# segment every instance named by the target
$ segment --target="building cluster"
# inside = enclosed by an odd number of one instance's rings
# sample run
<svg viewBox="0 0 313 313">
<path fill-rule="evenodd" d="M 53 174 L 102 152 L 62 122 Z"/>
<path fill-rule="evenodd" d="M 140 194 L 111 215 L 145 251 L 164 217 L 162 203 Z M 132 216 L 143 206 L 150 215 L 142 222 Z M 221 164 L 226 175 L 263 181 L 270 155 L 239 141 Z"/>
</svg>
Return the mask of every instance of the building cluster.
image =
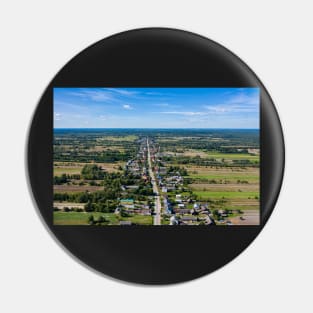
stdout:
<svg viewBox="0 0 313 313">
<path fill-rule="evenodd" d="M 216 215 L 220 221 L 227 218 L 230 212 L 221 210 L 215 211 L 214 215 L 208 204 L 201 201 L 196 201 L 191 195 L 188 188 L 184 183 L 184 179 L 179 170 L 170 171 L 166 163 L 162 159 L 163 154 L 159 152 L 160 148 L 154 141 L 149 139 L 149 147 L 147 138 L 140 139 L 140 146 L 136 157 L 128 161 L 125 166 L 126 170 L 140 178 L 138 179 L 147 182 L 151 182 L 151 170 L 155 175 L 155 179 L 159 192 L 155 192 L 154 196 L 147 196 L 144 201 L 135 200 L 128 197 L 129 193 L 138 189 L 139 185 L 128 185 L 122 186 L 123 193 L 125 197 L 120 200 L 115 212 L 117 214 L 121 214 L 126 212 L 126 214 L 149 215 L 153 216 L 156 205 L 156 197 L 161 197 L 161 210 L 162 224 L 173 225 L 216 225 L 215 221 Z M 150 155 L 152 168 L 149 168 L 148 155 Z M 125 223 L 125 221 L 121 221 L 121 225 L 130 225 L 131 223 Z M 148 154 L 148 148 L 150 153 Z"/>
<path fill-rule="evenodd" d="M 145 200 L 136 200 L 132 198 L 128 197 L 130 193 L 135 192 L 139 187 L 138 183 L 135 185 L 123 185 L 121 186 L 123 198 L 119 199 L 119 204 L 115 210 L 115 214 L 126 215 L 136 215 L 151 216 L 153 213 L 153 206 L 151 203 L 154 197 L 150 196 L 144 196 Z M 125 170 L 137 177 L 138 177 L 138 181 L 149 182 L 150 180 L 148 171 L 147 156 L 147 149 L 146 140 L 143 139 L 139 141 L 140 146 L 139 150 L 135 158 L 128 160 L 125 165 Z M 133 224 L 129 221 L 120 221 L 120 225 L 130 225 Z"/>
</svg>

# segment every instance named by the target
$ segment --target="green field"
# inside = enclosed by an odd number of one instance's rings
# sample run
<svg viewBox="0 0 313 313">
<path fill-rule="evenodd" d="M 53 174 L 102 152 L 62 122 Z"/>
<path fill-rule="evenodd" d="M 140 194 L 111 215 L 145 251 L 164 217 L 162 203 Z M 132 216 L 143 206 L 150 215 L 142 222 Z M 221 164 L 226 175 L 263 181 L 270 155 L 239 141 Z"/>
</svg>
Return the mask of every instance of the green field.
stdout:
<svg viewBox="0 0 313 313">
<path fill-rule="evenodd" d="M 239 175 L 238 172 L 237 173 L 217 174 L 211 174 L 213 175 L 207 174 L 196 174 L 190 173 L 188 177 L 187 175 L 186 178 L 190 177 L 191 178 L 199 179 L 218 180 L 226 180 L 233 181 L 242 180 L 250 182 L 258 182 L 259 180 L 259 175 L 247 175 L 243 173 L 242 175 Z"/>
<path fill-rule="evenodd" d="M 114 224 L 117 225 L 119 224 L 119 220 L 116 214 L 112 213 L 108 213 L 94 212 L 90 213 L 78 212 L 54 212 L 54 225 L 88 225 L 88 220 L 89 216 L 93 215 L 96 221 L 100 216 L 106 217 L 104 218 L 109 221 L 108 225 Z M 119 219 L 124 220 L 130 221 L 136 224 L 145 225 L 151 225 L 153 221 L 151 216 L 135 215 L 130 217 L 124 218 Z"/>
<path fill-rule="evenodd" d="M 239 192 L 233 191 L 235 192 L 220 191 L 216 191 L 212 192 L 208 191 L 194 191 L 193 193 L 200 197 L 202 199 L 223 199 L 221 198 L 230 199 L 247 199 L 249 198 L 254 199 L 255 197 L 259 197 L 259 192 Z"/>
<path fill-rule="evenodd" d="M 153 220 L 152 216 L 135 215 L 124 219 L 121 220 L 127 220 L 132 222 L 136 224 L 145 225 L 151 225 L 153 224 Z"/>
<path fill-rule="evenodd" d="M 118 223 L 118 220 L 115 214 L 111 213 L 91 212 L 93 213 L 73 212 L 54 212 L 54 224 L 57 225 L 88 225 L 88 219 L 90 215 L 93 215 L 95 219 L 99 218 L 99 216 L 103 216 L 112 223 Z"/>
<path fill-rule="evenodd" d="M 246 160 L 255 161 L 259 161 L 259 156 L 257 155 L 251 155 L 247 153 L 226 153 L 212 152 L 214 153 L 208 152 L 208 157 L 211 158 L 217 159 L 234 160 Z"/>
</svg>

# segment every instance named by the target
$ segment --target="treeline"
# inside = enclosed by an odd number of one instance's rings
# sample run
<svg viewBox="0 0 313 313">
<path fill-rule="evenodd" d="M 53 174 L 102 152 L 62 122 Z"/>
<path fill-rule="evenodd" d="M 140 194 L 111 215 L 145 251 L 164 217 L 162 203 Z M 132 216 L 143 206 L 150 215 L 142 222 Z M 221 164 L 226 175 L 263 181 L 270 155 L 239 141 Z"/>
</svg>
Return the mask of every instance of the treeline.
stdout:
<svg viewBox="0 0 313 313">
<path fill-rule="evenodd" d="M 101 167 L 96 165 L 86 164 L 83 168 L 81 172 L 81 175 L 83 179 L 88 180 L 100 180 L 104 178 L 106 173 L 104 171 Z"/>
<path fill-rule="evenodd" d="M 167 170 L 167 174 L 174 174 L 178 173 L 182 176 L 187 176 L 188 174 L 187 170 L 185 168 L 177 166 L 169 166 Z"/>
<path fill-rule="evenodd" d="M 85 207 L 84 206 L 86 212 L 97 212 L 112 213 L 114 212 L 118 204 L 119 203 L 115 200 L 110 200 L 112 201 L 107 200 L 107 201 L 103 203 L 104 202 L 92 203 L 91 201 L 86 204 Z"/>
<path fill-rule="evenodd" d="M 231 183 L 231 181 L 226 179 L 216 179 L 198 178 L 185 178 L 184 181 L 187 184 L 197 183 L 198 184 L 227 184 Z M 240 180 L 239 178 L 236 182 L 238 183 L 236 184 L 249 184 L 249 181 L 245 180 Z"/>
<path fill-rule="evenodd" d="M 71 180 L 72 179 L 80 180 L 81 179 L 81 175 L 79 174 L 73 174 L 71 175 L 67 174 L 63 174 L 60 176 L 54 176 L 53 183 L 55 185 L 60 185 L 65 184 Z"/>
<path fill-rule="evenodd" d="M 243 167 L 258 167 L 260 163 L 254 160 L 253 161 L 245 159 L 237 160 L 232 160 L 232 163 L 227 162 L 223 159 L 220 161 L 216 159 L 212 158 L 205 159 L 198 156 L 193 157 L 183 156 L 175 157 L 177 156 L 166 156 L 161 158 L 163 161 L 168 162 L 185 165 L 189 165 L 191 164 L 199 166 L 208 166 L 229 167 L 234 167 L 238 166 Z"/>
<path fill-rule="evenodd" d="M 134 152 L 129 151 L 127 152 L 123 152 L 111 150 L 99 152 L 91 152 L 82 150 L 80 151 L 70 151 L 62 152 L 54 151 L 54 161 L 78 162 L 93 162 L 114 163 L 120 161 L 126 161 L 134 156 Z"/>
<path fill-rule="evenodd" d="M 107 189 L 102 191 L 98 191 L 90 193 L 86 191 L 87 192 L 82 192 L 68 193 L 66 192 L 62 193 L 54 192 L 54 201 L 59 202 L 87 203 L 89 202 L 94 203 L 106 203 L 106 201 L 111 200 L 116 200 L 120 195 L 120 190 L 116 190 L 115 188 L 109 188 Z"/>
</svg>

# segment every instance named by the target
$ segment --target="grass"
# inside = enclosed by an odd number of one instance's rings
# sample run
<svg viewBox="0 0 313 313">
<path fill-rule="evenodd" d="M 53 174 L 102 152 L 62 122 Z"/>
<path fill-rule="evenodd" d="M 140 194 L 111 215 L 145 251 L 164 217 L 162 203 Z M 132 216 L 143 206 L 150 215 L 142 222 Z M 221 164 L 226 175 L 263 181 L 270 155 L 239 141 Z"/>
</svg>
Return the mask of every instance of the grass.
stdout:
<svg viewBox="0 0 313 313">
<path fill-rule="evenodd" d="M 217 191 L 244 191 L 258 191 L 260 188 L 259 184 L 242 184 L 236 183 L 230 184 L 232 183 L 224 184 L 220 184 L 200 183 L 194 183 L 189 185 L 189 186 L 192 190 L 201 191 L 212 191 L 210 192 Z"/>
<path fill-rule="evenodd" d="M 153 218 L 152 216 L 138 215 L 134 215 L 132 216 L 127 218 L 123 218 L 123 220 L 127 220 L 132 222 L 133 223 L 143 225 L 152 225 L 153 223 Z"/>
<path fill-rule="evenodd" d="M 230 199 L 246 199 L 250 198 L 254 199 L 255 197 L 259 197 L 259 192 L 244 192 L 228 191 L 230 192 L 224 191 L 216 191 L 212 192 L 208 191 L 194 191 L 194 195 L 195 193 L 201 199 L 223 199 L 221 198 Z"/>
<path fill-rule="evenodd" d="M 57 211 L 59 212 L 54 212 L 54 225 L 89 225 L 88 220 L 89 216 L 93 215 L 96 221 L 100 216 L 106 217 L 104 218 L 109 221 L 108 225 L 119 225 L 120 220 L 126 221 L 130 221 L 136 224 L 145 225 L 153 225 L 153 220 L 152 216 L 134 215 L 130 217 L 124 218 L 119 219 L 117 215 L 113 213 L 92 212 L 88 213 L 82 212 L 63 212 Z"/>
<path fill-rule="evenodd" d="M 210 153 L 212 152 L 207 152 L 208 158 L 234 160 L 242 160 L 259 161 L 259 156 L 257 155 L 251 155 L 247 153 L 222 153 L 216 152 Z"/>
<path fill-rule="evenodd" d="M 242 175 L 237 174 L 239 173 L 218 174 L 201 174 L 197 173 L 197 174 L 190 173 L 187 177 L 198 179 L 202 179 L 213 180 L 220 181 L 218 180 L 229 181 L 234 181 L 236 182 L 238 180 L 251 182 L 258 182 L 259 180 L 259 175 L 248 175 L 243 173 Z"/>
<path fill-rule="evenodd" d="M 118 220 L 116 215 L 113 213 L 91 212 L 93 213 L 75 212 L 54 212 L 54 225 L 88 225 L 88 220 L 89 216 L 93 215 L 96 220 L 100 217 L 98 216 L 103 216 L 113 224 L 115 223 L 118 224 Z"/>
</svg>

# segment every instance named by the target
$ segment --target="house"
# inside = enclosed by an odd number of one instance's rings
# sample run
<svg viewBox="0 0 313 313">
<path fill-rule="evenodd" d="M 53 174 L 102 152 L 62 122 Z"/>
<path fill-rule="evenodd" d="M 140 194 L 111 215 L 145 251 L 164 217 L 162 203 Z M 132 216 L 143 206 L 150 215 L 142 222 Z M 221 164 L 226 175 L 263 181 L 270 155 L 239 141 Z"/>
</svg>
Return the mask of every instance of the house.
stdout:
<svg viewBox="0 0 313 313">
<path fill-rule="evenodd" d="M 177 189 L 175 188 L 177 187 L 173 186 L 166 185 L 167 191 L 172 191 Z"/>
<path fill-rule="evenodd" d="M 182 218 L 181 216 L 181 221 L 184 222 L 192 222 L 197 221 L 197 217 L 191 216 L 183 216 Z"/>
<path fill-rule="evenodd" d="M 189 209 L 181 208 L 177 208 L 179 209 L 175 209 L 175 213 L 180 214 L 189 214 L 190 212 L 190 210 Z"/>
<path fill-rule="evenodd" d="M 134 190 L 139 188 L 139 186 L 135 185 L 127 185 L 126 188 L 129 189 Z"/>
<path fill-rule="evenodd" d="M 137 211 L 138 214 L 145 215 L 151 215 L 151 213 L 150 209 L 141 209 Z"/>
<path fill-rule="evenodd" d="M 120 223 L 119 224 L 124 226 L 128 226 L 132 225 L 132 222 L 130 221 L 120 221 Z"/>
<path fill-rule="evenodd" d="M 121 199 L 120 201 L 120 205 L 124 207 L 125 208 L 129 209 L 133 209 L 135 208 L 134 201 L 134 200 L 129 198 L 127 199 Z"/>
<path fill-rule="evenodd" d="M 215 225 L 215 224 L 214 220 L 210 217 L 208 216 L 205 220 L 205 224 L 208 225 Z"/>
<path fill-rule="evenodd" d="M 173 215 L 170 219 L 170 225 L 179 225 L 179 221 L 175 215 Z"/>
<path fill-rule="evenodd" d="M 165 167 L 159 167 L 159 173 L 162 174 L 166 174 L 167 170 L 167 168 Z"/>
<path fill-rule="evenodd" d="M 134 204 L 134 199 L 129 198 L 127 199 L 121 199 L 120 202 L 122 205 L 130 205 Z"/>
</svg>

